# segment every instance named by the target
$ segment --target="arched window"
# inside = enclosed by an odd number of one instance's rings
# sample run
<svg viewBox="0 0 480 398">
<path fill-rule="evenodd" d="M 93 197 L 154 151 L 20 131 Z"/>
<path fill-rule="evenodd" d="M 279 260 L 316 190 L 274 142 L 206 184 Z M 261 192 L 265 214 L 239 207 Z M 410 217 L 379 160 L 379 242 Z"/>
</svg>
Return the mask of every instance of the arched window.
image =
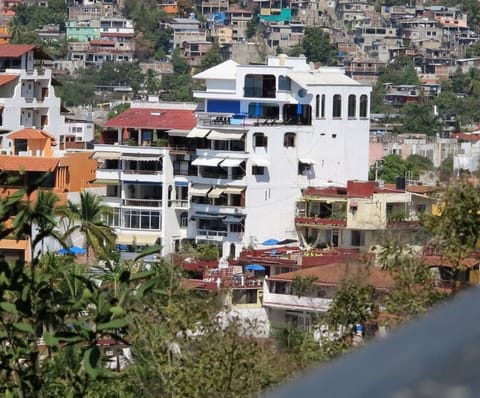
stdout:
<svg viewBox="0 0 480 398">
<path fill-rule="evenodd" d="M 366 95 L 361 95 L 360 98 L 360 117 L 365 118 L 367 117 L 368 109 L 368 96 Z"/>
<path fill-rule="evenodd" d="M 286 132 L 284 136 L 284 147 L 295 147 L 295 143 L 296 135 L 294 132 Z"/>
<path fill-rule="evenodd" d="M 315 111 L 315 117 L 318 118 L 320 117 L 320 95 L 317 94 L 316 96 Z"/>
<path fill-rule="evenodd" d="M 333 96 L 333 105 L 332 116 L 335 118 L 340 118 L 341 116 L 341 95 L 337 94 Z"/>
<path fill-rule="evenodd" d="M 253 134 L 253 146 L 254 148 L 259 147 L 267 147 L 267 137 L 264 133 L 258 132 Z"/>
<path fill-rule="evenodd" d="M 326 97 L 324 93 L 321 98 L 321 118 L 325 118 L 325 105 Z"/>
<path fill-rule="evenodd" d="M 350 118 L 354 118 L 356 115 L 356 97 L 354 94 L 350 94 L 348 98 L 348 117 Z"/>
</svg>

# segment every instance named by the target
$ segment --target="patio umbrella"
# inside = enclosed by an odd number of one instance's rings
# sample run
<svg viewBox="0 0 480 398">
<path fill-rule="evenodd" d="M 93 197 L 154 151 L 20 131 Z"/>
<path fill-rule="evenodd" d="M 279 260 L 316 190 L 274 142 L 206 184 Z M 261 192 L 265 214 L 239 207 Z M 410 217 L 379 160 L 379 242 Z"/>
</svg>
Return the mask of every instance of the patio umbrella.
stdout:
<svg viewBox="0 0 480 398">
<path fill-rule="evenodd" d="M 283 240 L 279 242 L 278 241 L 278 245 L 286 245 L 296 243 L 298 242 L 298 240 L 292 239 L 285 239 Z"/>
<path fill-rule="evenodd" d="M 72 246 L 68 249 L 71 254 L 84 254 L 86 253 L 86 249 L 76 246 Z"/>
<path fill-rule="evenodd" d="M 301 103 L 298 103 L 297 106 L 297 112 L 296 110 L 297 115 L 302 115 L 303 111 L 303 107 Z"/>
<path fill-rule="evenodd" d="M 279 244 L 279 240 L 275 239 L 269 239 L 262 242 L 262 245 L 269 246 L 277 245 Z"/>
<path fill-rule="evenodd" d="M 256 102 L 255 107 L 255 116 L 258 118 L 261 114 L 261 106 L 259 102 Z"/>
<path fill-rule="evenodd" d="M 251 271 L 265 271 L 265 267 L 259 264 L 252 263 L 254 264 L 248 264 L 245 268 L 246 270 Z"/>
<path fill-rule="evenodd" d="M 59 254 L 65 255 L 68 254 L 73 254 L 68 250 L 70 249 L 61 248 L 63 249 L 60 249 L 56 252 Z"/>
</svg>

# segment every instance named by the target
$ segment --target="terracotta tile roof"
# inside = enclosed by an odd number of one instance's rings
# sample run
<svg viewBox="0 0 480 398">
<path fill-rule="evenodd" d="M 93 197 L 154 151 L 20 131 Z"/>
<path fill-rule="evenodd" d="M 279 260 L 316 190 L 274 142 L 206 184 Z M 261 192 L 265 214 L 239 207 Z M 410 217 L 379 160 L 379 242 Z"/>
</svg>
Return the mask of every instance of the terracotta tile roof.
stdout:
<svg viewBox="0 0 480 398">
<path fill-rule="evenodd" d="M 27 44 L 0 44 L 0 58 L 18 58 L 30 51 L 34 49 L 35 57 L 41 59 L 51 59 L 51 57 L 46 54 L 39 46 Z"/>
<path fill-rule="evenodd" d="M 53 141 L 55 141 L 55 137 L 46 132 L 47 131 L 31 128 L 24 128 L 26 129 L 19 130 L 8 135 L 7 138 L 12 139 L 45 139 L 49 138 Z"/>
<path fill-rule="evenodd" d="M 269 280 L 291 281 L 296 277 L 301 277 L 312 276 L 317 278 L 315 284 L 324 285 L 337 285 L 347 278 L 354 278 L 359 277 L 362 282 L 369 284 L 378 289 L 383 289 L 387 290 L 393 287 L 393 281 L 388 272 L 376 267 L 358 263 L 351 263 L 347 264 L 341 263 L 334 263 L 308 268 L 269 277 Z"/>
<path fill-rule="evenodd" d="M 433 267 L 437 266 L 442 267 L 447 267 L 451 268 L 455 266 L 451 261 L 444 257 L 437 255 L 432 255 L 430 256 L 424 256 L 423 259 L 425 265 Z M 480 264 L 480 259 L 470 258 L 466 258 L 461 260 L 459 266 L 467 268 L 472 268 Z"/>
<path fill-rule="evenodd" d="M 17 58 L 30 51 L 36 48 L 37 47 L 36 45 L 24 44 L 3 44 L 1 45 L 0 46 L 0 58 Z"/>
<path fill-rule="evenodd" d="M 458 139 L 458 140 L 475 142 L 480 141 L 480 134 L 478 133 L 453 133 L 451 136 L 454 138 Z"/>
<path fill-rule="evenodd" d="M 432 193 L 441 191 L 442 187 L 423 185 L 408 185 L 406 189 L 409 192 L 415 193 L 422 194 Z"/>
<path fill-rule="evenodd" d="M 59 158 L 50 158 L 40 157 L 24 156 L 0 155 L 0 170 L 5 171 L 18 171 L 22 169 L 26 171 L 53 171 L 57 166 L 59 162 Z"/>
<path fill-rule="evenodd" d="M 106 40 L 91 40 L 90 43 L 90 45 L 95 46 L 115 46 L 115 42 L 114 41 Z"/>
<path fill-rule="evenodd" d="M 18 78 L 20 76 L 16 75 L 0 75 L 0 86 L 1 86 L 10 82 Z"/>
<path fill-rule="evenodd" d="M 190 130 L 194 128 L 196 124 L 195 114 L 193 110 L 164 109 L 142 108 L 131 108 L 129 109 L 106 122 L 102 127 L 129 128 L 162 129 L 167 130 L 173 129 L 180 130 Z"/>
</svg>

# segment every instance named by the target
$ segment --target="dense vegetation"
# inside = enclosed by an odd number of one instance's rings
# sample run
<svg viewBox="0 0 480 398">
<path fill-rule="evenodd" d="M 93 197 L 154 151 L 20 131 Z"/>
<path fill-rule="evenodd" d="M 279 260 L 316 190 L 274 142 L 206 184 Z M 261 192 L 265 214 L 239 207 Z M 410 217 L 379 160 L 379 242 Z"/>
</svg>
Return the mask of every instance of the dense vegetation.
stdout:
<svg viewBox="0 0 480 398">
<path fill-rule="evenodd" d="M 30 252 L 36 254 L 30 262 L 0 262 L 0 392 L 5 397 L 18 397 L 247 397 L 257 391 L 271 388 L 309 367 L 347 352 L 354 346 L 353 329 L 344 326 L 377 324 L 379 312 L 387 313 L 389 325 L 402 323 L 427 311 L 445 297 L 436 288 L 429 269 L 415 253 L 393 242 L 384 242 L 379 257 L 380 265 L 391 274 L 395 285 L 388 293 L 380 295 L 360 277 L 343 281 L 335 296 L 330 311 L 319 314 L 312 327 L 329 326 L 330 330 L 344 330 L 337 338 L 323 337 L 317 342 L 311 333 L 290 323 L 274 330 L 268 339 L 253 338 L 258 325 L 233 319 L 226 325 L 217 315 L 223 308 L 223 292 L 209 293 L 185 288 L 181 270 L 163 261 L 151 264 L 146 268 L 141 255 L 134 261 L 123 261 L 114 249 L 111 230 L 102 221 L 108 212 L 99 199 L 89 193 L 82 193 L 79 205 L 59 206 L 56 196 L 49 192 L 39 192 L 37 200 L 30 200 L 36 186 L 29 186 L 0 201 L 0 237 L 30 238 Z M 425 216 L 424 224 L 433 241 L 454 264 L 453 272 L 461 273 L 464 260 L 477 245 L 480 225 L 477 190 L 465 181 L 460 181 L 457 185 L 448 189 L 440 199 L 444 206 L 441 216 Z M 99 264 L 93 267 L 76 263 L 75 257 L 45 251 L 44 240 L 50 238 L 63 244 L 73 231 L 81 231 Z M 112 358 L 100 343 L 106 339 L 131 349 L 131 360 L 120 373 L 105 367 Z M 309 295 L 316 278 L 305 277 L 294 280 L 293 287 L 296 295 Z M 207 247 L 198 247 L 198 256 L 211 258 L 214 252 Z"/>
</svg>

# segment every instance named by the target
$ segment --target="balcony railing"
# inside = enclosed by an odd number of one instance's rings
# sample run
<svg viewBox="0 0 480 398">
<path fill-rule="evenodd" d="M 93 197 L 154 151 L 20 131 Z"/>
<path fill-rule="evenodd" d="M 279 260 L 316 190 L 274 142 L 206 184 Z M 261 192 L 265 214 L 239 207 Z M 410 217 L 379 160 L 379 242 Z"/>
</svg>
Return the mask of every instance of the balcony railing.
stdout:
<svg viewBox="0 0 480 398">
<path fill-rule="evenodd" d="M 228 233 L 227 231 L 209 230 L 199 230 L 201 229 L 197 230 L 196 239 L 201 239 L 217 241 L 221 241 L 226 237 L 227 237 Z"/>
<path fill-rule="evenodd" d="M 187 200 L 175 199 L 177 200 L 170 200 L 169 202 L 169 206 L 171 206 L 175 208 L 186 208 L 190 207 L 188 205 L 189 201 Z"/>
<path fill-rule="evenodd" d="M 145 207 L 162 207 L 162 200 L 160 199 L 138 199 L 124 198 L 126 199 L 122 199 L 122 205 L 124 206 Z"/>
<path fill-rule="evenodd" d="M 307 217 L 296 217 L 295 219 L 295 223 L 297 224 L 308 225 L 322 225 L 326 226 L 345 227 L 347 226 L 347 220 L 329 218 Z"/>
</svg>

